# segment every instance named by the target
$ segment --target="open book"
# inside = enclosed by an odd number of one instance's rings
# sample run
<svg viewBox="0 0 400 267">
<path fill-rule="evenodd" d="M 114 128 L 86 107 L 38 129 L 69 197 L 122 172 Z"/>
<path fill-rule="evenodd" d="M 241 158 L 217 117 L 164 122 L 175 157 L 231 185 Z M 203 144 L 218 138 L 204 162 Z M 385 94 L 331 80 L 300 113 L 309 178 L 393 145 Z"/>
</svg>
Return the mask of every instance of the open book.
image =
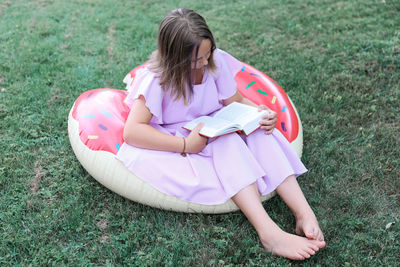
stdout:
<svg viewBox="0 0 400 267">
<path fill-rule="evenodd" d="M 200 130 L 200 134 L 210 138 L 238 131 L 246 135 L 248 135 L 260 127 L 259 123 L 264 115 L 268 114 L 267 110 L 258 111 L 258 108 L 243 104 L 234 102 L 229 105 L 224 107 L 212 116 L 203 116 L 195 119 L 187 123 L 183 128 L 189 130 L 193 130 L 198 124 L 202 122 L 204 123 L 204 127 Z"/>
</svg>

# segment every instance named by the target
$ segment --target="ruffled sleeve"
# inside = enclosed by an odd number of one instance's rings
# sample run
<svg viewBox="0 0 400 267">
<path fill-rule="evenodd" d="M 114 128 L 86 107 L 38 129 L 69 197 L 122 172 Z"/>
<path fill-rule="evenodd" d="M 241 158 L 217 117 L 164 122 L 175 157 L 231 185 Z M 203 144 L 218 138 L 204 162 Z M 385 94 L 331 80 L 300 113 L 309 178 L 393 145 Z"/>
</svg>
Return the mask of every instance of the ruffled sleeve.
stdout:
<svg viewBox="0 0 400 267">
<path fill-rule="evenodd" d="M 137 72 L 133 81 L 127 84 L 127 88 L 128 94 L 124 101 L 130 109 L 132 106 L 134 101 L 142 94 L 146 102 L 145 105 L 149 109 L 153 116 L 151 122 L 158 124 L 163 124 L 162 111 L 162 105 L 164 93 L 159 83 L 157 78 L 155 77 L 155 73 L 151 72 L 146 68 L 137 71 Z"/>
<path fill-rule="evenodd" d="M 218 96 L 220 101 L 232 97 L 236 93 L 237 89 L 236 83 L 234 79 L 235 75 L 242 69 L 243 65 L 241 62 L 226 52 L 220 49 L 216 49 L 213 54 L 215 63 L 217 67 L 216 77 L 215 81 L 218 89 Z"/>
</svg>

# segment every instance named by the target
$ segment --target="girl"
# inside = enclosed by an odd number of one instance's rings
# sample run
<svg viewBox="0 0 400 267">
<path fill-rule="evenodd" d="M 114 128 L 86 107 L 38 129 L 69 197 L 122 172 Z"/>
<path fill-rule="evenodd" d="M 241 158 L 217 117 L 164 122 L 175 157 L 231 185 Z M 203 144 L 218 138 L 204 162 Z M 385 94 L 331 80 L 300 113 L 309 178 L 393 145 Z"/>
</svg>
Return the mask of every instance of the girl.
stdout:
<svg viewBox="0 0 400 267">
<path fill-rule="evenodd" d="M 213 36 L 202 16 L 191 10 L 181 8 L 172 11 L 162 21 L 159 27 L 158 48 L 153 52 L 148 66 L 137 73 L 124 102 L 131 108 L 124 130 L 125 143 L 121 147 L 117 156 L 127 168 L 162 192 L 190 202 L 213 205 L 223 203 L 231 198 L 242 211 L 256 230 L 265 250 L 287 258 L 301 260 L 308 258 L 325 245 L 324 238 L 314 214 L 307 202 L 297 182 L 296 177 L 307 171 L 287 141 L 279 131 L 273 131 L 276 120 L 276 113 L 272 111 L 260 122 L 261 128 L 246 138 L 235 133 L 222 136 L 210 140 L 198 134 L 203 124 L 199 124 L 191 133 L 181 127 L 187 122 L 202 115 L 212 115 L 224 106 L 235 101 L 249 105 L 256 106 L 253 102 L 245 98 L 237 91 L 234 76 L 242 67 L 240 62 L 225 52 L 216 48 Z M 264 209 L 260 201 L 260 194 L 265 195 L 275 189 L 296 216 L 296 235 L 284 232 L 273 222 Z M 268 108 L 259 105 L 259 110 Z"/>
</svg>

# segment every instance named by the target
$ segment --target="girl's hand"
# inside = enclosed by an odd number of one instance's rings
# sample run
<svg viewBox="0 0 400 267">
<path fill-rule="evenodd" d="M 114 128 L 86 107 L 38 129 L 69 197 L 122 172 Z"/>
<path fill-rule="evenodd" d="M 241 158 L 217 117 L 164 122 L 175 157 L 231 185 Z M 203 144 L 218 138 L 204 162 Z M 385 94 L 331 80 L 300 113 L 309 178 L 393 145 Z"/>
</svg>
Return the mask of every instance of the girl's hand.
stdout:
<svg viewBox="0 0 400 267">
<path fill-rule="evenodd" d="M 274 111 L 273 111 L 266 106 L 264 105 L 259 105 L 258 108 L 259 111 L 264 110 L 268 110 L 269 112 L 270 113 L 266 115 L 261 118 L 264 120 L 260 121 L 261 129 L 263 129 L 265 130 L 265 134 L 271 134 L 273 131 L 275 127 L 277 120 L 277 113 Z"/>
<path fill-rule="evenodd" d="M 200 135 L 199 132 L 204 125 L 204 123 L 199 123 L 191 132 L 187 138 L 186 136 L 186 147 L 185 152 L 190 153 L 198 153 L 202 151 L 206 145 L 207 143 L 208 138 L 205 137 Z"/>
</svg>

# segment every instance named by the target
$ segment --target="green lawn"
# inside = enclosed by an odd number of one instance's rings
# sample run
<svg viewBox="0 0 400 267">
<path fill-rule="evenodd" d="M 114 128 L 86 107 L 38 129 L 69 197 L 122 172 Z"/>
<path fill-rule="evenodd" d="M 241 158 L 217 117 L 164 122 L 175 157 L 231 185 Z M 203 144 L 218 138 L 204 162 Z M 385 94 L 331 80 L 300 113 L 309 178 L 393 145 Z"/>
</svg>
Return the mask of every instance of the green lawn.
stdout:
<svg viewBox="0 0 400 267">
<path fill-rule="evenodd" d="M 299 263 L 264 253 L 255 232 L 241 212 L 219 215 L 183 214 L 155 209 L 126 200 L 100 185 L 81 166 L 70 147 L 67 132 L 67 117 L 72 104 L 81 93 L 92 88 L 125 88 L 122 79 L 132 68 L 145 61 L 154 48 L 158 24 L 167 12 L 179 6 L 193 8 L 205 17 L 216 39 L 217 46 L 266 73 L 280 84 L 295 103 L 303 123 L 304 133 L 303 161 L 310 171 L 299 179 L 302 188 L 320 220 L 328 246 L 304 264 L 312 266 L 396 266 L 400 260 L 400 136 L 400 0 L 335 1 L 331 0 L 211 1 L 126 1 L 98 0 L 83 1 L 49 0 L 2 0 L 0 7 L 0 265 L 167 265 L 174 266 L 231 265 L 287 266 Z M 263 204 L 271 216 L 284 230 L 294 231 L 294 218 L 278 196 Z"/>
</svg>

